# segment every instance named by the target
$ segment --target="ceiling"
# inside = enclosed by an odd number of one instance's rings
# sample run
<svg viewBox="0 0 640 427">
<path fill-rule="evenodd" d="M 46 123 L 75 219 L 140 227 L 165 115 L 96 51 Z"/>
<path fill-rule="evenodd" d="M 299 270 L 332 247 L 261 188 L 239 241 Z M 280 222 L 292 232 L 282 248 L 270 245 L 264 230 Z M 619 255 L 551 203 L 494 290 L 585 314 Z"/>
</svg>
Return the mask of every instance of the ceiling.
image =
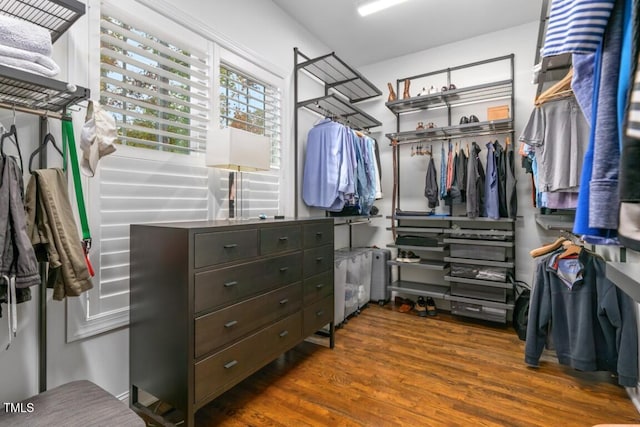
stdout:
<svg viewBox="0 0 640 427">
<path fill-rule="evenodd" d="M 543 0 L 411 0 L 366 17 L 360 17 L 356 7 L 365 0 L 271 0 L 348 63 L 357 67 L 466 39 L 483 34 L 539 20 Z"/>
</svg>

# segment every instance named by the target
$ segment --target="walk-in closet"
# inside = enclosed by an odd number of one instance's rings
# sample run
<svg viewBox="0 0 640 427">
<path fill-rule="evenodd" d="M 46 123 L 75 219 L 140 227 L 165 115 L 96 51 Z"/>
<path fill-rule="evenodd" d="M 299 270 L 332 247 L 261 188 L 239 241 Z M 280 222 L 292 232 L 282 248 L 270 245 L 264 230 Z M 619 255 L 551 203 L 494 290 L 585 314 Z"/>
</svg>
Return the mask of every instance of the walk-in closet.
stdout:
<svg viewBox="0 0 640 427">
<path fill-rule="evenodd" d="M 640 6 L 638 0 L 459 0 L 455 2 L 410 0 L 181 0 L 0 0 L 0 326 L 0 426 L 208 427 L 219 426 L 640 426 L 640 176 L 636 171 L 640 158 Z"/>
</svg>

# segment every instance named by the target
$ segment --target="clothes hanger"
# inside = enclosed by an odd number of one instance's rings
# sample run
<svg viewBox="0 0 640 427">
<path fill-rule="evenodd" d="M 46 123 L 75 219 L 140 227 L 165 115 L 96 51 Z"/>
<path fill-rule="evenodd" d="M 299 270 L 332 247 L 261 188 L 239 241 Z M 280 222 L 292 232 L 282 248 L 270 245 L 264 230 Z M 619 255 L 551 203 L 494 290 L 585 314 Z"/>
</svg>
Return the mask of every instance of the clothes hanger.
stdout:
<svg viewBox="0 0 640 427">
<path fill-rule="evenodd" d="M 567 239 L 564 237 L 560 237 L 552 243 L 543 246 L 535 249 L 531 250 L 529 254 L 534 258 L 550 253 L 560 248 Z"/>
<path fill-rule="evenodd" d="M 571 83 L 573 74 L 573 68 L 570 68 L 568 73 L 559 81 L 536 97 L 534 104 L 537 106 L 539 106 L 546 102 L 571 96 L 573 95 L 573 91 L 571 87 Z"/>
<path fill-rule="evenodd" d="M 32 163 L 35 156 L 41 153 L 45 148 L 46 150 L 47 143 L 51 143 L 55 149 L 60 155 L 64 157 L 63 153 L 57 144 L 54 137 L 49 131 L 49 126 L 48 117 L 46 117 L 47 133 L 44 138 L 40 145 L 31 153 L 29 160 L 29 172 L 33 173 Z"/>
<path fill-rule="evenodd" d="M 557 257 L 558 260 L 567 258 L 571 256 L 578 255 L 580 254 L 583 248 L 581 245 L 576 244 L 572 242 L 570 242 L 567 246 L 564 252 Z"/>
<path fill-rule="evenodd" d="M 12 142 L 13 142 L 17 149 L 20 162 L 20 170 L 23 171 L 23 164 L 21 152 L 18 140 L 17 129 L 15 123 L 16 116 L 15 115 L 15 108 L 13 111 L 13 122 L 8 132 L 3 133 L 0 139 L 0 155 L 2 156 L 3 164 L 6 159 L 6 156 L 4 152 L 4 141 L 7 139 Z M 1 180 L 0 183 L 1 186 Z"/>
</svg>

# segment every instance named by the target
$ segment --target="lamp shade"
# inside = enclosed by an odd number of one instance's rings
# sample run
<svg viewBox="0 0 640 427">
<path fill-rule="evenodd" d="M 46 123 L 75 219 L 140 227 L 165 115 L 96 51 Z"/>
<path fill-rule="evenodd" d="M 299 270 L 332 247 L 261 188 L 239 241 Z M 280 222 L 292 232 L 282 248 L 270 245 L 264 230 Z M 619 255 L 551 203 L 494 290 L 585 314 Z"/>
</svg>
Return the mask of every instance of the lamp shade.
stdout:
<svg viewBox="0 0 640 427">
<path fill-rule="evenodd" d="M 206 157 L 206 166 L 245 172 L 257 171 L 270 169 L 271 151 L 271 147 L 270 138 L 262 135 L 258 135 L 247 131 L 231 127 L 221 129 L 216 127 L 214 130 L 209 132 L 209 140 L 207 144 Z"/>
</svg>

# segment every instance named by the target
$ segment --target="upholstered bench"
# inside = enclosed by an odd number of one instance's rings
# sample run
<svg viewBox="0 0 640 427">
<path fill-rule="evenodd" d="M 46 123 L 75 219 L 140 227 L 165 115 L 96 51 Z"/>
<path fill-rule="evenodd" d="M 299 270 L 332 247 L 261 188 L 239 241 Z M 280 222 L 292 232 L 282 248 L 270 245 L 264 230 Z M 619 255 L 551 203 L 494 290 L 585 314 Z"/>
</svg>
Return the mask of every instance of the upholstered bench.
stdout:
<svg viewBox="0 0 640 427">
<path fill-rule="evenodd" d="M 82 380 L 68 383 L 39 394 L 13 405 L 5 404 L 0 409 L 0 426 L 23 427 L 54 427 L 58 426 L 73 427 L 145 427 L 145 422 L 123 402 L 90 381 Z"/>
</svg>

